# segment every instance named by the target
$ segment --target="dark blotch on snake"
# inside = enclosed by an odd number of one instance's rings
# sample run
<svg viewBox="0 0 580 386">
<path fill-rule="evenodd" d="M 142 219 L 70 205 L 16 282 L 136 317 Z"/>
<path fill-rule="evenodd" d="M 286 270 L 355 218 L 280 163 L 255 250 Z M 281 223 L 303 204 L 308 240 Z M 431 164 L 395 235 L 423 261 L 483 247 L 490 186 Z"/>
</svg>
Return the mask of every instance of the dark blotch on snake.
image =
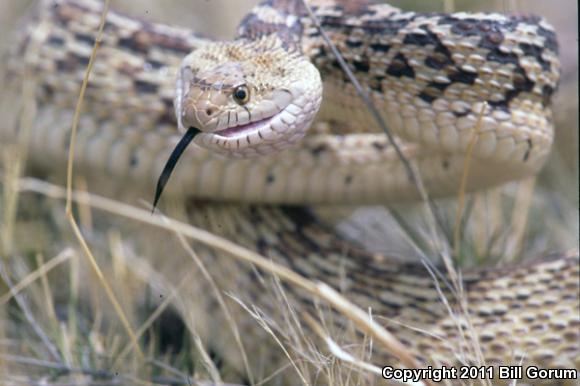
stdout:
<svg viewBox="0 0 580 386">
<path fill-rule="evenodd" d="M 523 162 L 526 162 L 528 159 L 531 151 L 533 147 L 533 145 L 532 140 L 528 138 L 527 140 L 528 148 L 525 153 L 523 158 Z"/>
<path fill-rule="evenodd" d="M 347 47 L 352 48 L 358 48 L 362 46 L 363 44 L 363 42 L 359 40 L 346 40 L 345 43 Z"/>
<path fill-rule="evenodd" d="M 62 37 L 56 36 L 52 36 L 47 40 L 48 44 L 56 46 L 64 46 L 65 42 L 65 41 Z"/>
<path fill-rule="evenodd" d="M 133 82 L 137 91 L 145 93 L 149 93 L 152 94 L 157 93 L 159 86 L 153 83 L 141 80 L 136 80 Z"/>
<path fill-rule="evenodd" d="M 368 72 L 370 68 L 370 64 L 368 58 L 363 58 L 360 59 L 362 60 L 356 60 L 352 62 L 353 65 L 357 73 L 358 72 L 362 72 L 366 73 Z"/>
<path fill-rule="evenodd" d="M 384 143 L 380 142 L 376 141 L 377 142 L 373 142 L 372 145 L 377 151 L 382 151 L 388 146 Z"/>
<path fill-rule="evenodd" d="M 160 69 L 166 66 L 165 65 L 160 61 L 152 59 L 148 59 L 146 63 L 153 69 Z"/>
<path fill-rule="evenodd" d="M 138 158 L 136 154 L 132 154 L 130 158 L 130 160 L 129 164 L 131 168 L 133 168 L 137 166 L 139 162 L 138 163 Z"/>
<path fill-rule="evenodd" d="M 379 42 L 378 43 L 374 43 L 370 44 L 370 47 L 375 51 L 379 52 L 386 53 L 389 51 L 390 47 L 388 44 L 384 44 Z"/>
<path fill-rule="evenodd" d="M 88 34 L 79 33 L 75 33 L 75 38 L 79 41 L 84 43 L 90 46 L 93 46 L 95 42 L 95 38 L 92 36 Z"/>
<path fill-rule="evenodd" d="M 475 79 L 479 76 L 478 75 L 477 73 L 468 72 L 460 69 L 455 69 L 456 71 L 449 75 L 449 79 L 453 82 L 457 82 L 462 83 L 469 85 L 473 85 L 475 83 Z"/>
<path fill-rule="evenodd" d="M 196 135 L 200 133 L 200 130 L 194 127 L 190 127 L 175 147 L 163 169 L 157 183 L 155 195 L 153 204 L 152 213 L 154 212 L 165 186 L 167 183 L 171 174 L 179 159 L 189 144 L 193 139 Z"/>
<path fill-rule="evenodd" d="M 144 42 L 139 40 L 136 34 L 131 35 L 133 36 L 123 37 L 118 40 L 118 47 L 134 52 L 144 55 L 148 54 L 148 46 Z"/>
<path fill-rule="evenodd" d="M 322 144 L 321 144 L 312 149 L 311 150 L 311 154 L 316 157 L 317 156 L 318 156 L 322 153 L 327 150 L 327 149 L 326 145 Z"/>
<path fill-rule="evenodd" d="M 405 56 L 399 53 L 393 59 L 386 71 L 387 74 L 396 77 L 403 77 L 403 76 L 411 78 L 415 78 L 415 72 L 413 68 L 409 64 Z"/>
</svg>

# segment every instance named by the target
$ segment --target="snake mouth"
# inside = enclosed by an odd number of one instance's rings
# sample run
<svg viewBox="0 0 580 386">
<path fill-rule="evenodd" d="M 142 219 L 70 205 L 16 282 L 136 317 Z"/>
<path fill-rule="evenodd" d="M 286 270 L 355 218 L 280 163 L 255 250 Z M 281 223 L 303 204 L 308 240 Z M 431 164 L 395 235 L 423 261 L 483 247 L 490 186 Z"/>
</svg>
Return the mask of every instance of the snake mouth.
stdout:
<svg viewBox="0 0 580 386">
<path fill-rule="evenodd" d="M 304 108 L 293 104 L 289 104 L 271 116 L 247 123 L 211 132 L 202 132 L 198 134 L 194 141 L 201 146 L 231 158 L 241 158 L 273 154 L 290 147 L 304 136 L 315 115 L 317 108 Z"/>
<path fill-rule="evenodd" d="M 257 155 L 267 155 L 286 148 L 296 141 L 304 135 L 304 127 L 284 108 L 273 115 L 255 121 L 240 125 L 230 127 L 212 132 L 201 132 L 196 140 L 197 143 L 227 156 L 235 158 L 240 158 Z"/>
<path fill-rule="evenodd" d="M 212 134 L 217 136 L 224 137 L 228 139 L 238 139 L 247 137 L 253 134 L 257 134 L 261 139 L 264 139 L 261 132 L 265 130 L 272 130 L 271 124 L 274 119 L 280 112 L 266 118 L 244 124 L 231 127 L 217 131 L 213 132 Z"/>
</svg>

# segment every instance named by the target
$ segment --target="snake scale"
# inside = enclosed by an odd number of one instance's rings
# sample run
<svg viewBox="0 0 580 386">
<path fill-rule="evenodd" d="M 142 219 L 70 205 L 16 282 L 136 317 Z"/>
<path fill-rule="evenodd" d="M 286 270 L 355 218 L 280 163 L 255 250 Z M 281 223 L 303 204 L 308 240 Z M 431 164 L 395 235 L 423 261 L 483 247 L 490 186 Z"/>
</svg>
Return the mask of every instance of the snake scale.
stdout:
<svg viewBox="0 0 580 386">
<path fill-rule="evenodd" d="M 188 221 L 255 250 L 305 276 L 334 286 L 364 309 L 369 308 L 424 365 L 481 363 L 457 327 L 468 322 L 451 318 L 434 281 L 422 264 L 396 262 L 370 253 L 340 237 L 302 205 L 324 204 L 365 204 L 418 199 L 418 195 L 392 147 L 358 97 L 300 2 L 285 0 L 269 0 L 256 7 L 241 23 L 236 40 L 218 43 L 185 29 L 138 20 L 110 11 L 87 92 L 76 145 L 76 167 L 99 187 L 102 182 L 151 189 L 179 136 L 176 129 L 194 126 L 201 131 L 181 160 L 168 187 L 168 194 L 191 196 Z M 372 98 L 408 158 L 416 165 L 431 196 L 456 194 L 468 145 L 480 118 L 472 170 L 466 187 L 471 191 L 537 173 L 548 155 L 553 138 L 550 99 L 558 84 L 559 66 L 554 29 L 539 17 L 492 14 L 420 14 L 362 2 L 312 1 L 321 24 Z M 535 364 L 542 367 L 580 367 L 579 349 L 578 253 L 574 252 L 517 265 L 466 272 L 463 278 L 471 323 L 477 334 L 484 364 Z M 19 43 L 8 57 L 8 74 L 33 76 L 38 109 L 28 144 L 31 169 L 45 172 L 64 170 L 74 106 L 99 24 L 101 4 L 87 0 L 44 0 L 24 28 Z M 263 291 L 257 271 L 233 263 L 229 273 L 234 292 L 247 292 L 257 303 Z M 371 362 L 397 363 L 396 359 L 375 346 Z M 2 140 L 15 140 L 19 132 L 3 129 Z M 298 292 L 286 288 L 301 304 L 312 304 Z M 236 351 L 226 347 L 224 356 L 236 364 Z M 456 300 L 449 289 L 441 288 L 454 309 Z M 210 259 L 214 252 L 200 248 Z"/>
</svg>

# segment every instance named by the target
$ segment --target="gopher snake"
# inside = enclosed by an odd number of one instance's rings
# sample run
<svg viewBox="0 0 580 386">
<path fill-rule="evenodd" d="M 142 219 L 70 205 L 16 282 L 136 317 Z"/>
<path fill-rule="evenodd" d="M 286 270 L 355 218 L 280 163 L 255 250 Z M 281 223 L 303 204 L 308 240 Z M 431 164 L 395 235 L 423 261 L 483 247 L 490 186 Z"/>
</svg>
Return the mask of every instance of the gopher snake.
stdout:
<svg viewBox="0 0 580 386">
<path fill-rule="evenodd" d="M 110 12 L 87 96 L 77 144 L 78 164 L 94 181 L 113 178 L 151 187 L 175 142 L 174 82 L 181 67 L 180 86 L 193 85 L 175 99 L 180 123 L 198 125 L 203 133 L 195 141 L 213 151 L 198 147 L 186 153 L 169 189 L 199 198 L 220 201 L 289 204 L 338 203 L 367 203 L 417 199 L 416 194 L 389 144 L 366 114 L 309 19 L 289 1 L 277 1 L 275 13 L 268 3 L 246 17 L 235 43 L 216 43 L 182 29 L 140 21 Z M 389 6 L 344 5 L 324 1 L 314 10 L 355 72 L 365 81 L 391 128 L 405 145 L 405 152 L 418 167 L 430 194 L 443 196 L 457 192 L 466 148 L 484 101 L 488 101 L 474 153 L 479 162 L 473 168 L 467 185 L 470 191 L 534 173 L 543 165 L 553 139 L 549 103 L 559 77 L 555 38 L 551 28 L 541 19 L 497 15 L 403 13 Z M 456 351 L 469 351 L 457 334 L 455 321 L 450 320 L 430 277 L 420 265 L 391 263 L 342 241 L 303 208 L 220 204 L 192 203 L 191 222 L 249 246 L 305 275 L 331 284 L 374 313 L 398 322 L 389 326 L 422 363 L 457 364 Z M 507 269 L 480 271 L 464 278 L 473 326 L 480 332 L 479 339 L 485 362 L 578 367 L 578 257 L 572 255 Z M 43 2 L 34 22 L 29 24 L 12 62 L 24 59 L 26 74 L 34 73 L 40 81 L 37 93 L 39 109 L 30 143 L 33 167 L 56 169 L 63 165 L 73 104 L 94 39 L 101 7 L 89 1 L 56 0 Z M 263 132 L 230 129 L 231 121 L 267 120 L 273 109 L 276 115 L 289 104 L 256 103 L 263 96 L 285 100 L 286 94 L 275 94 L 286 74 L 298 69 L 293 78 L 303 81 L 309 63 L 301 56 L 291 69 L 284 67 L 285 55 L 277 67 L 272 51 L 302 50 L 323 74 L 325 94 L 319 118 L 335 124 L 338 135 L 329 135 L 318 127 L 297 147 L 266 157 L 229 161 L 215 152 L 249 156 L 283 148 L 299 139 L 313 116 L 306 114 L 304 127 L 277 143 Z M 262 111 L 258 116 L 242 118 L 242 104 L 230 98 L 235 87 L 222 79 L 239 81 L 245 74 L 251 98 L 246 107 Z M 240 67 L 225 67 L 214 73 L 209 69 L 224 59 L 244 62 L 251 58 L 259 68 L 249 75 Z M 224 220 L 225 228 L 208 220 L 208 212 Z M 400 326 L 406 324 L 432 332 L 430 336 Z M 271 56 L 263 62 L 252 48 Z M 257 298 L 260 290 L 253 286 L 247 290 Z M 199 64 L 210 65 L 202 78 Z M 21 74 L 20 65 L 12 63 L 11 70 Z M 4 132 L 2 137 L 13 138 L 18 134 Z M 345 122 L 357 122 L 357 127 L 345 127 Z M 244 39 L 253 41 L 244 47 L 239 42 Z M 272 52 L 257 44 L 263 40 Z M 212 98 L 198 100 L 207 91 Z M 213 108 L 228 112 L 220 116 Z"/>
</svg>

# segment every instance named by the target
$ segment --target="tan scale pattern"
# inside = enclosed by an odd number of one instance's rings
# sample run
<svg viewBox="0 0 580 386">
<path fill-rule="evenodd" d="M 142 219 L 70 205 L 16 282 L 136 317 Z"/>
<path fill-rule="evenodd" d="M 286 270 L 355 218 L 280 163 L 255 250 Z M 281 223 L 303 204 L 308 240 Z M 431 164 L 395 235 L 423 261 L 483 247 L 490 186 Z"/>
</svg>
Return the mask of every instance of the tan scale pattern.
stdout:
<svg viewBox="0 0 580 386">
<path fill-rule="evenodd" d="M 377 203 L 417 200 L 416 190 L 382 134 L 376 134 L 376 129 L 349 85 L 344 85 L 327 54 L 321 55 L 322 42 L 305 19 L 300 19 L 303 26 L 302 49 L 322 71 L 326 93 L 319 119 L 337 123 L 350 119 L 359 125 L 347 129 L 348 136 L 322 135 L 313 130 L 299 146 L 270 156 L 231 162 L 212 151 L 193 146 L 182 159 L 167 193 L 178 192 L 203 198 L 252 202 L 289 203 Z M 89 146 L 82 154 L 95 155 L 87 163 L 92 171 L 105 160 L 115 159 L 115 167 L 100 171 L 147 188 L 153 187 L 163 163 L 177 139 L 173 109 L 174 83 L 181 61 L 188 53 L 208 46 L 209 41 L 198 37 L 190 31 L 138 21 L 112 13 L 106 31 L 85 106 L 90 115 L 85 126 L 107 127 L 108 135 L 103 138 L 94 138 L 104 130 L 86 131 L 90 141 L 78 144 Z M 469 89 L 460 82 L 453 83 L 444 92 L 450 96 L 433 100 L 432 107 L 417 96 L 426 82 L 421 77 L 441 78 L 419 61 L 432 47 L 428 45 L 421 51 L 398 43 L 405 35 L 397 29 L 394 37 L 381 30 L 381 34 L 370 35 L 362 47 L 345 47 L 343 42 L 352 41 L 369 31 L 361 30 L 366 24 L 379 23 L 380 29 L 393 18 L 398 23 L 406 23 L 418 14 L 396 12 L 392 7 L 372 6 L 373 15 L 327 21 L 325 14 L 341 15 L 331 1 L 316 10 L 334 40 L 355 68 L 357 58 L 371 58 L 383 71 L 393 65 L 400 71 L 401 61 L 397 49 L 416 59 L 415 78 L 387 76 L 382 80 L 384 94 L 373 93 L 378 106 L 383 105 L 388 124 L 406 141 L 401 142 L 404 153 L 416 163 L 431 194 L 439 197 L 457 192 L 464 159 L 463 152 L 473 132 L 481 104 L 473 103 L 469 115 L 457 117 L 450 111 L 440 111 L 450 105 L 465 107 L 462 100 L 453 101 L 455 89 Z M 478 189 L 535 173 L 542 165 L 549 151 L 552 138 L 551 111 L 529 92 L 522 92 L 510 102 L 511 119 L 496 124 L 498 118 L 505 119 L 506 113 L 488 108 L 481 131 L 468 189 Z M 53 2 L 59 6 L 41 11 L 39 23 L 29 25 L 29 34 L 34 38 L 21 48 L 30 51 L 29 63 L 33 72 L 44 75 L 38 97 L 70 109 L 74 104 L 75 90 L 82 76 L 90 49 L 99 7 L 90 1 L 62 1 Z M 65 132 L 68 128 L 58 116 L 64 110 L 58 109 L 49 113 L 56 123 L 49 133 L 39 133 L 37 154 L 42 154 L 41 165 L 48 156 L 64 160 Z M 558 63 L 550 48 L 540 52 L 551 69 L 538 75 L 542 80 L 534 90 L 552 85 L 557 77 Z M 491 78 L 517 85 L 511 64 L 499 68 Z M 369 47 L 387 43 L 395 46 L 384 56 L 368 51 Z M 371 88 L 375 80 L 367 73 L 356 72 Z M 475 25 L 480 18 L 509 19 L 500 15 L 476 15 Z M 543 22 L 533 20 L 528 29 L 538 32 Z M 451 49 L 459 39 L 449 35 L 444 41 Z M 526 36 L 517 35 L 518 39 L 543 39 L 528 31 Z M 433 25 L 425 17 L 419 16 L 415 24 Z M 88 121 L 98 116 L 101 123 Z M 18 72 L 22 67 L 16 62 L 14 67 Z M 453 66 L 443 71 L 458 71 Z M 92 142 L 101 144 L 97 151 Z M 345 124 L 338 124 L 340 134 Z M 55 146 L 46 148 L 47 141 Z M 523 19 L 518 25 L 527 25 Z"/>
<path fill-rule="evenodd" d="M 453 311 L 453 318 L 442 301 L 433 279 L 421 263 L 401 263 L 388 257 L 369 254 L 355 244 L 342 240 L 325 224 L 320 222 L 308 212 L 299 208 L 247 207 L 232 205 L 194 205 L 189 209 L 189 219 L 193 224 L 239 242 L 313 280 L 321 280 L 337 288 L 364 309 L 370 309 L 377 320 L 392 332 L 425 364 L 455 366 L 480 363 L 475 347 L 480 347 L 484 363 L 491 365 L 512 365 L 537 366 L 541 368 L 580 368 L 580 348 L 578 341 L 580 333 L 579 270 L 577 250 L 568 254 L 549 257 L 520 265 L 464 272 L 469 319 L 465 318 L 454 293 L 445 284 L 446 278 L 439 278 L 439 284 Z M 248 304 L 258 305 L 276 320 L 282 318 L 275 292 L 255 276 L 255 271 L 240 263 L 232 268 L 233 276 L 224 274 L 222 260 L 209 251 L 205 251 L 216 266 L 216 277 L 224 278 L 222 285 Z M 364 338 L 351 332 L 342 319 L 329 317 L 328 323 L 337 323 L 334 327 L 327 325 L 338 341 L 355 353 Z M 227 344 L 232 340 L 227 336 L 215 337 L 232 362 L 239 361 L 239 355 Z M 397 362 L 376 346 L 370 362 L 381 364 Z M 299 308 L 310 304 L 310 298 L 289 286 L 283 289 L 296 296 L 299 302 L 292 305 Z M 469 335 L 468 322 L 477 330 L 477 346 Z M 262 341 L 248 338 L 250 351 Z"/>
</svg>

